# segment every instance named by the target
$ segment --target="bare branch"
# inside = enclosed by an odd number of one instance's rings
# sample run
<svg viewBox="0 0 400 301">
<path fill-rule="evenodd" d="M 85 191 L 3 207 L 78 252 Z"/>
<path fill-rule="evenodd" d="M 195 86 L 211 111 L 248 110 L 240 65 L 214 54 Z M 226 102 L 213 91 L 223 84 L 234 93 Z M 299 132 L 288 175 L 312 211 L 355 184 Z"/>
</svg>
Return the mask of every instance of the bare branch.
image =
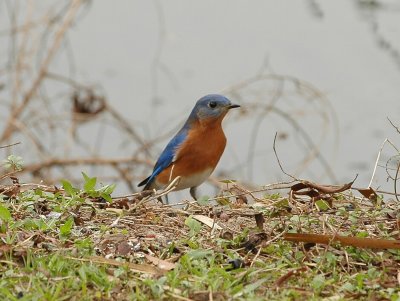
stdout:
<svg viewBox="0 0 400 301">
<path fill-rule="evenodd" d="M 42 64 L 37 76 L 33 82 L 31 87 L 25 95 L 22 101 L 12 112 L 6 123 L 5 129 L 0 139 L 0 143 L 8 140 L 14 131 L 15 129 L 13 124 L 15 119 L 18 119 L 21 114 L 31 100 L 35 94 L 47 72 L 48 68 L 59 48 L 67 30 L 71 25 L 78 10 L 83 1 L 80 0 L 73 0 L 55 37 L 53 44 L 50 48 L 45 59 Z"/>
<path fill-rule="evenodd" d="M 274 139 L 273 146 L 274 153 L 280 168 L 283 173 L 288 176 L 294 180 L 298 180 L 297 178 L 287 173 L 283 168 L 277 153 L 276 148 L 276 143 L 277 133 L 276 131 Z"/>
<path fill-rule="evenodd" d="M 4 146 L 0 146 L 0 149 L 5 148 L 11 147 L 17 145 L 21 144 L 21 142 L 18 142 L 10 144 Z"/>
</svg>

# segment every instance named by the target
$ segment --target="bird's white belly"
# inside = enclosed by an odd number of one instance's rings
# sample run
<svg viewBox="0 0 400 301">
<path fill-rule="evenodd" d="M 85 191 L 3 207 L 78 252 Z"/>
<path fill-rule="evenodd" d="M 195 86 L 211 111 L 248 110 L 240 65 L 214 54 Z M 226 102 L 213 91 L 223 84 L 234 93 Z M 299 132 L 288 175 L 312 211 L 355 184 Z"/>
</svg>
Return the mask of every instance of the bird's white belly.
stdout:
<svg viewBox="0 0 400 301">
<path fill-rule="evenodd" d="M 196 187 L 200 185 L 205 181 L 206 181 L 213 171 L 212 167 L 207 169 L 201 172 L 196 173 L 190 176 L 181 176 L 180 180 L 175 190 L 181 190 L 193 187 Z M 157 188 L 160 189 L 165 188 L 166 185 L 164 185 L 155 180 Z M 174 179 L 172 177 L 171 181 Z"/>
</svg>

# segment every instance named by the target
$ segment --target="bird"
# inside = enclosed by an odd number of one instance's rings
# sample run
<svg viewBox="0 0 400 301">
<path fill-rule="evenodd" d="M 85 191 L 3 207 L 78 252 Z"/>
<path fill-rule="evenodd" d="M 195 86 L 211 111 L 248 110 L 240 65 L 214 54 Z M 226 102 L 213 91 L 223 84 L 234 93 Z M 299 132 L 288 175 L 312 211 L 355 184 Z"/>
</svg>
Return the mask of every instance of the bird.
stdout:
<svg viewBox="0 0 400 301">
<path fill-rule="evenodd" d="M 226 137 L 222 128 L 222 121 L 230 109 L 237 108 L 241 105 L 233 104 L 227 97 L 217 94 L 209 94 L 199 99 L 192 110 L 183 126 L 165 147 L 155 164 L 151 175 L 139 183 L 138 187 L 144 186 L 143 190 L 164 189 L 174 179 L 179 176 L 180 178 L 174 189 L 176 191 L 190 188 L 190 195 L 197 201 L 196 188 L 207 180 L 216 167 L 224 151 L 226 144 Z"/>
</svg>

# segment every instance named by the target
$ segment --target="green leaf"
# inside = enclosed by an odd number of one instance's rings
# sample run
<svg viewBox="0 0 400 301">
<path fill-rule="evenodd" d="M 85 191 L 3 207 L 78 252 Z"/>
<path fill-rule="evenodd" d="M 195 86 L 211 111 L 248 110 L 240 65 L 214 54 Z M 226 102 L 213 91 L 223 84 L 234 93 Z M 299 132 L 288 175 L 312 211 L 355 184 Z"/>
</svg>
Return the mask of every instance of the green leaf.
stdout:
<svg viewBox="0 0 400 301">
<path fill-rule="evenodd" d="M 357 287 L 360 289 L 362 289 L 364 286 L 364 279 L 367 277 L 365 276 L 367 275 L 363 274 L 360 273 L 356 275 L 355 278 L 355 279 L 357 283 Z"/>
<path fill-rule="evenodd" d="M 72 227 L 74 223 L 74 221 L 72 217 L 70 217 L 64 224 L 60 226 L 60 236 L 62 237 L 66 237 L 70 235 Z"/>
<path fill-rule="evenodd" d="M 187 253 L 187 256 L 191 259 L 200 259 L 209 257 L 213 255 L 213 251 L 211 250 L 198 249 L 196 250 L 192 250 Z"/>
<path fill-rule="evenodd" d="M 322 200 L 317 200 L 315 203 L 317 207 L 320 211 L 326 211 L 330 209 L 330 207 L 329 205 L 326 201 Z"/>
<path fill-rule="evenodd" d="M 9 210 L 5 207 L 1 205 L 0 206 L 0 219 L 1 219 L 6 222 L 10 220 L 11 218 L 11 214 Z"/>
<path fill-rule="evenodd" d="M 111 194 L 114 190 L 116 186 L 116 184 L 110 184 L 112 185 L 107 185 L 99 189 L 100 195 L 102 197 L 107 201 L 111 203 L 112 201 Z"/>
<path fill-rule="evenodd" d="M 4 164 L 6 169 L 11 169 L 15 171 L 19 171 L 22 170 L 23 162 L 24 164 L 22 157 L 13 155 L 9 155 L 6 160 L 3 161 Z"/>
<path fill-rule="evenodd" d="M 116 184 L 109 184 L 111 185 L 107 185 L 101 188 L 100 191 L 105 194 L 111 195 L 114 190 L 115 190 L 116 186 Z"/>
<path fill-rule="evenodd" d="M 254 293 L 255 290 L 265 283 L 268 279 L 264 278 L 258 280 L 253 283 L 246 285 L 240 293 L 239 295 L 245 294 Z"/>
<path fill-rule="evenodd" d="M 76 195 L 75 190 L 70 182 L 64 179 L 62 180 L 61 181 L 63 188 L 67 194 L 71 196 L 75 196 Z"/>
<path fill-rule="evenodd" d="M 190 249 L 197 249 L 199 248 L 199 244 L 196 242 L 192 240 L 188 239 L 183 241 L 187 244 Z"/>
<path fill-rule="evenodd" d="M 322 289 L 325 285 L 325 279 L 324 275 L 320 274 L 317 274 L 313 279 L 311 283 L 312 287 L 317 290 Z"/>
<path fill-rule="evenodd" d="M 102 192 L 101 197 L 107 201 L 107 202 L 111 203 L 112 201 L 112 199 L 110 195 L 108 194 L 103 193 Z"/>
<path fill-rule="evenodd" d="M 217 198 L 216 201 L 219 205 L 223 206 L 230 205 L 230 202 L 228 198 Z"/>
<path fill-rule="evenodd" d="M 236 181 L 237 180 L 228 179 L 224 179 L 226 180 L 221 180 L 218 182 L 228 184 L 235 183 Z"/>
<path fill-rule="evenodd" d="M 289 202 L 288 199 L 283 199 L 279 201 L 278 201 L 275 203 L 274 204 L 275 207 L 280 208 L 287 208 L 289 206 Z"/>
<path fill-rule="evenodd" d="M 209 201 L 210 197 L 208 196 L 203 196 L 199 198 L 196 201 L 199 205 L 204 206 L 209 205 Z"/>
<path fill-rule="evenodd" d="M 196 220 L 191 217 L 193 216 L 189 216 L 185 221 L 185 225 L 187 225 L 188 226 L 190 230 L 189 232 L 189 236 L 193 236 L 199 233 L 201 229 L 201 223 Z"/>
<path fill-rule="evenodd" d="M 84 186 L 84 190 L 85 192 L 89 192 L 93 191 L 95 187 L 97 182 L 97 178 L 95 177 L 92 178 L 88 176 L 83 172 L 82 173 L 85 181 Z"/>
<path fill-rule="evenodd" d="M 339 291 L 344 291 L 351 292 L 355 290 L 355 289 L 354 285 L 349 282 L 347 282 L 343 284 L 339 289 Z"/>
<path fill-rule="evenodd" d="M 272 200 L 276 200 L 282 197 L 280 193 L 275 193 L 273 194 L 268 194 L 264 195 L 264 198 L 267 199 Z"/>
<path fill-rule="evenodd" d="M 369 236 L 369 233 L 366 231 L 361 231 L 360 233 L 359 231 L 356 235 L 356 237 L 364 238 Z"/>
</svg>

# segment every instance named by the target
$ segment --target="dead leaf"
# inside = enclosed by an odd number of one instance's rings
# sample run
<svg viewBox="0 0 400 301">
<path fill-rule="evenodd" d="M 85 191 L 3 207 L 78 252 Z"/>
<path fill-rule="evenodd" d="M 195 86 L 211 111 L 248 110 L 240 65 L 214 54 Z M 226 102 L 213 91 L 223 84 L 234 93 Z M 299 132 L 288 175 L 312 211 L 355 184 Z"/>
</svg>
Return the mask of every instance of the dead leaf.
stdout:
<svg viewBox="0 0 400 301">
<path fill-rule="evenodd" d="M 235 196 L 236 200 L 236 204 L 239 205 L 248 204 L 248 201 L 245 194 L 244 195 L 244 191 L 243 191 L 236 186 L 234 186 L 230 188 L 229 191 L 231 193 Z"/>
<path fill-rule="evenodd" d="M 156 257 L 146 254 L 145 255 L 146 259 L 153 263 L 155 265 L 159 268 L 163 270 L 168 271 L 174 269 L 176 266 L 176 264 L 165 260 L 160 259 Z"/>
<path fill-rule="evenodd" d="M 126 241 L 122 241 L 117 245 L 116 254 L 124 256 L 128 255 L 132 250 L 132 246 Z"/>
<path fill-rule="evenodd" d="M 20 192 L 20 185 L 18 184 L 12 184 L 14 185 L 6 186 L 1 186 L 0 189 L 0 193 L 8 197 L 12 198 L 19 194 Z"/>
<path fill-rule="evenodd" d="M 362 195 L 370 200 L 375 203 L 377 201 L 378 197 L 377 193 L 370 187 L 363 189 L 357 189 Z"/>
<path fill-rule="evenodd" d="M 282 276 L 275 282 L 275 286 L 277 287 L 281 287 L 287 280 L 294 276 L 296 276 L 303 272 L 307 270 L 307 267 L 305 266 L 294 270 L 289 271 L 289 272 Z"/>
<path fill-rule="evenodd" d="M 321 193 L 328 194 L 339 193 L 347 190 L 350 189 L 354 181 L 341 185 L 323 185 L 315 183 L 308 181 L 303 181 L 294 185 L 290 188 L 294 191 L 297 192 L 301 190 L 306 188 L 310 189 L 314 189 Z"/>
<path fill-rule="evenodd" d="M 285 233 L 283 237 L 286 240 L 296 242 L 304 242 L 311 243 L 330 244 L 333 242 L 340 242 L 341 245 L 346 246 L 352 246 L 360 248 L 383 249 L 400 249 L 400 241 L 398 240 L 377 239 L 373 238 L 366 238 L 332 235 L 313 234 L 307 233 Z"/>
<path fill-rule="evenodd" d="M 111 205 L 116 208 L 123 209 L 129 210 L 128 209 L 130 208 L 129 203 L 129 199 L 127 198 L 123 198 L 121 199 L 115 200 Z"/>
<path fill-rule="evenodd" d="M 268 235 L 264 232 L 257 232 L 259 233 L 250 234 L 249 237 L 248 241 L 245 242 L 241 244 L 241 247 L 243 247 L 248 251 L 257 252 L 256 246 L 260 244 L 264 241 L 267 240 Z"/>
<path fill-rule="evenodd" d="M 106 101 L 104 97 L 95 94 L 95 92 L 91 89 L 82 89 L 77 92 L 72 96 L 73 106 L 73 113 L 78 114 L 96 115 L 106 109 Z"/>
<path fill-rule="evenodd" d="M 226 212 L 222 212 L 219 216 L 219 217 L 222 221 L 226 221 L 225 222 L 229 220 L 229 216 Z"/>
<path fill-rule="evenodd" d="M 233 236 L 232 232 L 226 231 L 222 233 L 220 237 L 227 240 L 233 240 Z"/>
<path fill-rule="evenodd" d="M 203 215 L 194 215 L 191 217 L 202 223 L 206 225 L 211 228 L 215 228 L 215 229 L 219 230 L 223 229 L 215 222 L 215 220 L 207 216 Z"/>
<path fill-rule="evenodd" d="M 258 213 L 254 215 L 256 222 L 257 227 L 262 231 L 263 229 L 264 224 L 265 220 L 263 215 L 262 213 Z"/>
<path fill-rule="evenodd" d="M 11 245 L 5 244 L 4 245 L 0 245 L 0 258 L 2 258 L 5 253 L 9 253 L 12 249 Z"/>
</svg>

